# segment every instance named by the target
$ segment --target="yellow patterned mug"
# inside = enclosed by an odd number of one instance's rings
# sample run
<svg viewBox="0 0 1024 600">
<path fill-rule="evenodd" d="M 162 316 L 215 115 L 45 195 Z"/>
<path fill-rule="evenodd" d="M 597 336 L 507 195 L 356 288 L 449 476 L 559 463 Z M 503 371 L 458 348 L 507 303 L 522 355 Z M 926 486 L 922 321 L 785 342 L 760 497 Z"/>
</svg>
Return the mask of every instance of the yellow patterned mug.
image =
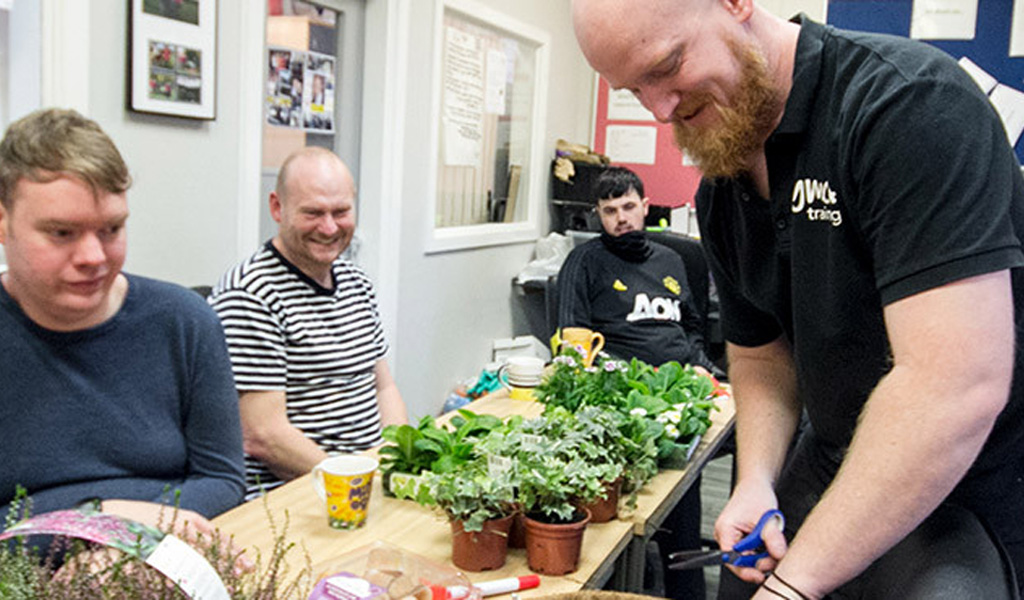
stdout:
<svg viewBox="0 0 1024 600">
<path fill-rule="evenodd" d="M 326 504 L 329 526 L 336 529 L 356 529 L 365 524 L 370 496 L 373 476 L 379 464 L 376 459 L 361 455 L 349 454 L 335 456 L 325 459 L 312 469 L 312 483 L 318 495 Z"/>
</svg>

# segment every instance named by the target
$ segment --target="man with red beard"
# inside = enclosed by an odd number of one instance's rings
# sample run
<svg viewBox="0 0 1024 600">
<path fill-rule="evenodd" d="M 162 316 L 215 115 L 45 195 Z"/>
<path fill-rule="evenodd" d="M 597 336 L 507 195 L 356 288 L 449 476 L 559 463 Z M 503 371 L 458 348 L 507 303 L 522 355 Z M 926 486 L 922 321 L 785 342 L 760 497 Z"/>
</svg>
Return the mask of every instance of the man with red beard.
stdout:
<svg viewBox="0 0 1024 600">
<path fill-rule="evenodd" d="M 1024 568 L 1024 425 L 1024 357 L 1015 347 L 1024 325 L 1024 259 L 1019 238 L 1024 228 L 1024 181 L 1001 122 L 984 94 L 950 57 L 926 45 L 901 38 L 837 30 L 801 17 L 793 22 L 780 21 L 748 0 L 652 0 L 639 7 L 625 0 L 573 0 L 576 33 L 587 60 L 616 88 L 630 89 L 659 120 L 674 123 L 679 143 L 704 171 L 696 202 L 702 238 L 718 289 L 731 379 L 737 404 L 738 472 L 733 494 L 715 527 L 722 548 L 731 548 L 768 509 L 780 507 L 786 516 L 785 536 L 773 529 L 763 535 L 772 557 L 733 573 L 753 585 L 744 590 L 723 571 L 723 597 L 790 598 L 1017 598 L 1016 572 Z M 804 410 L 810 420 L 791 455 L 786 453 Z"/>
<path fill-rule="evenodd" d="M 269 196 L 271 216 L 280 224 L 278 234 L 247 260 L 228 271 L 211 293 L 210 302 L 220 317 L 226 333 L 239 399 L 247 467 L 247 499 L 306 473 L 329 454 L 364 450 L 380 443 L 382 426 L 407 422 L 407 411 L 384 358 L 388 351 L 371 282 L 361 269 L 340 256 L 352 240 L 355 227 L 355 184 L 347 167 L 336 155 L 322 148 L 310 147 L 291 154 L 282 165 L 275 190 Z"/>
</svg>

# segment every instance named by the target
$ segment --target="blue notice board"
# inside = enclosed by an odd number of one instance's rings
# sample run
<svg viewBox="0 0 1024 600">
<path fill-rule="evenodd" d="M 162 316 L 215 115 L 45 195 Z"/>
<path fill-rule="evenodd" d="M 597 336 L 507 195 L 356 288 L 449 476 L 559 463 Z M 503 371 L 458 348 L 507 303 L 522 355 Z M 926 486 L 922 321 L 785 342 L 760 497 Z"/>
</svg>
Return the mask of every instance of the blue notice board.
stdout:
<svg viewBox="0 0 1024 600">
<path fill-rule="evenodd" d="M 1024 57 L 1009 57 L 1009 47 L 1013 5 L 1013 0 L 978 0 L 977 19 L 974 40 L 920 40 L 943 50 L 958 60 L 964 55 L 1005 85 L 1024 92 Z M 827 22 L 839 28 L 909 36 L 913 4 L 913 0 L 828 0 Z M 1024 134 L 1015 147 L 1018 160 L 1024 164 Z"/>
</svg>

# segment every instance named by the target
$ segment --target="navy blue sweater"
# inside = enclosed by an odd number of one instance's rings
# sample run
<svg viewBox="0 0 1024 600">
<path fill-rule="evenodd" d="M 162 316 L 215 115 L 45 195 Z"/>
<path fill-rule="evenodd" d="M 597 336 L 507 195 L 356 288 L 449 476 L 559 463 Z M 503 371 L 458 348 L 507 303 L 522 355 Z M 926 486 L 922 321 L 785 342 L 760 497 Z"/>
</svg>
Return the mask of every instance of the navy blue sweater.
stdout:
<svg viewBox="0 0 1024 600">
<path fill-rule="evenodd" d="M 5 515 L 17 484 L 27 489 L 33 499 L 33 514 L 68 508 L 87 497 L 173 502 L 210 518 L 240 503 L 243 492 L 242 446 L 237 398 L 220 321 L 199 295 L 174 285 L 128 274 L 129 287 L 123 306 L 113 318 L 95 327 L 77 332 L 54 332 L 35 325 L 0 285 L 0 515 Z"/>
</svg>

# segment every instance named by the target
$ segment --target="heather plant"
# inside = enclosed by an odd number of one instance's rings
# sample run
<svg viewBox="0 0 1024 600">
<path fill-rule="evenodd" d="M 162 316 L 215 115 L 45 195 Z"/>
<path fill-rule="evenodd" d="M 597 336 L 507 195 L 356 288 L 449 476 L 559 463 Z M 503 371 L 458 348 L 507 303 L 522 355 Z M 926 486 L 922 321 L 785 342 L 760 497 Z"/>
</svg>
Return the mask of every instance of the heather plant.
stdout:
<svg viewBox="0 0 1024 600">
<path fill-rule="evenodd" d="M 162 574 L 137 557 L 108 548 L 97 550 L 80 541 L 57 537 L 45 557 L 19 537 L 0 544 L 0 600 L 37 600 L 57 598 L 69 600 L 157 600 L 186 599 L 186 595 Z M 253 556 L 255 567 L 251 570 L 239 569 L 240 552 L 218 532 L 197 535 L 192 542 L 217 572 L 233 600 L 295 600 L 307 598 L 312 585 L 312 570 L 310 558 L 304 553 L 304 567 L 293 575 L 289 571 L 286 557 L 297 550 L 294 543 L 286 540 L 288 516 L 280 530 L 267 510 L 268 524 L 273 534 L 274 545 L 268 556 Z M 19 490 L 10 508 L 5 528 L 30 515 L 31 505 L 23 490 Z M 175 507 L 167 524 L 161 523 L 159 529 L 170 532 L 179 518 Z"/>
</svg>

